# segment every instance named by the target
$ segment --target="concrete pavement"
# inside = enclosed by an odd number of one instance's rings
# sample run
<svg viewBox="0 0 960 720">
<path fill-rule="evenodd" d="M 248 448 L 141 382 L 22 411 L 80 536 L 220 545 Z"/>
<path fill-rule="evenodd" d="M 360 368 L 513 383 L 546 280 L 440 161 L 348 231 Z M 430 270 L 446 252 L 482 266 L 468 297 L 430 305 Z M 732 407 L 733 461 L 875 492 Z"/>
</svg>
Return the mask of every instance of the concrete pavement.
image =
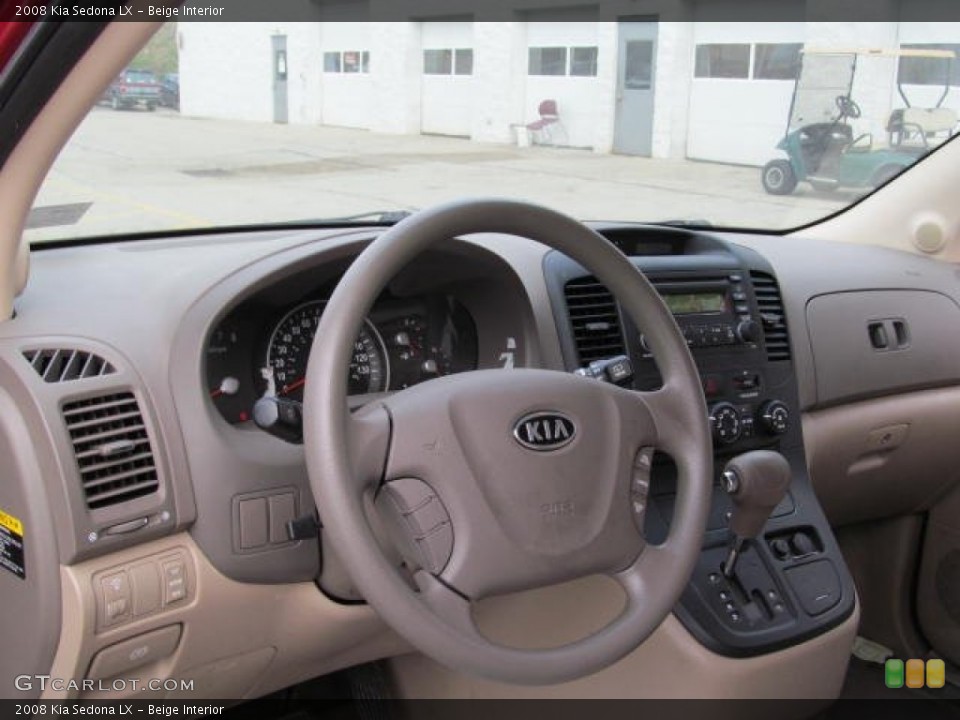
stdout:
<svg viewBox="0 0 960 720">
<path fill-rule="evenodd" d="M 413 209 L 464 196 L 504 196 L 546 204 L 583 219 L 635 220 L 706 219 L 717 225 L 776 228 L 795 227 L 837 210 L 858 197 L 854 192 L 817 193 L 803 184 L 793 196 L 775 197 L 763 192 L 757 168 L 678 160 L 665 160 L 597 154 L 589 150 L 483 144 L 450 137 L 375 134 L 367 131 L 324 126 L 280 125 L 183 117 L 173 111 L 117 111 L 96 107 L 64 150 L 42 188 L 34 208 L 89 203 L 89 207 L 74 224 L 27 230 L 28 240 L 205 226 L 271 222 L 341 216 L 380 210 Z M 35 219 L 40 225 L 50 220 L 39 215 Z"/>
</svg>

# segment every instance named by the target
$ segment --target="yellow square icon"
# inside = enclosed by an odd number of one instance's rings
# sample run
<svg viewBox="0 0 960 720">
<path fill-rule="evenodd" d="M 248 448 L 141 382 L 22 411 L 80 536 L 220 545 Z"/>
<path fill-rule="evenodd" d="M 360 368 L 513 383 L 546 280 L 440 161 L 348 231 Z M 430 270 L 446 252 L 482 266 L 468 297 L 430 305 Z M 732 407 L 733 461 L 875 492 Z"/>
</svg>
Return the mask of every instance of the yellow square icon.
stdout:
<svg viewBox="0 0 960 720">
<path fill-rule="evenodd" d="M 923 660 L 917 659 L 908 659 L 905 665 L 906 673 L 906 681 L 905 683 L 908 688 L 922 688 L 924 685 L 925 665 Z"/>
<path fill-rule="evenodd" d="M 939 659 L 931 659 L 926 661 L 926 685 L 930 688 L 942 688 L 945 684 L 945 665 L 943 660 Z"/>
</svg>

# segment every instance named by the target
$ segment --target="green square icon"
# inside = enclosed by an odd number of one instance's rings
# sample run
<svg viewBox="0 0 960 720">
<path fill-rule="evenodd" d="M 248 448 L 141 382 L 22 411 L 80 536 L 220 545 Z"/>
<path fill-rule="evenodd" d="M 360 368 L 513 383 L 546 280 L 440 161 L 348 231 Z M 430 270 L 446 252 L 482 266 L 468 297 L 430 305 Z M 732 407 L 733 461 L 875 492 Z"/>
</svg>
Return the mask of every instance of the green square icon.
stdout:
<svg viewBox="0 0 960 720">
<path fill-rule="evenodd" d="M 898 659 L 888 659 L 885 663 L 885 683 L 887 688 L 901 688 L 904 684 L 904 664 L 902 660 Z"/>
</svg>

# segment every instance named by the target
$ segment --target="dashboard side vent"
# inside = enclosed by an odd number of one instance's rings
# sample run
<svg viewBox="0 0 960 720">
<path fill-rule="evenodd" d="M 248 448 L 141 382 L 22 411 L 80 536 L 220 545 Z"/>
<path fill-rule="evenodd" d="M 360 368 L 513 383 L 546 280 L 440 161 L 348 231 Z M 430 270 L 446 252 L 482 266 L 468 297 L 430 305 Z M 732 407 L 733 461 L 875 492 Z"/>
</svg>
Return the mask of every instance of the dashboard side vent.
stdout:
<svg viewBox="0 0 960 720">
<path fill-rule="evenodd" d="M 159 485 L 158 475 L 150 440 L 137 399 L 132 392 L 120 392 L 71 402 L 64 405 L 62 411 L 64 420 L 73 448 L 87 505 L 91 509 L 102 508 L 155 492 Z"/>
<path fill-rule="evenodd" d="M 757 272 L 750 272 L 751 279 L 760 314 L 766 352 L 769 361 L 786 361 L 791 359 L 791 353 L 788 332 L 780 290 L 775 279 L 769 274 Z"/>
<path fill-rule="evenodd" d="M 23 352 L 23 356 L 31 365 L 40 377 L 47 383 L 57 383 L 112 374 L 116 372 L 115 368 L 103 358 L 93 353 L 79 350 L 59 348 L 61 349 L 36 349 Z"/>
<path fill-rule="evenodd" d="M 565 284 L 564 292 L 579 363 L 582 367 L 595 360 L 607 358 L 626 353 L 617 305 L 610 291 L 593 277 L 583 277 L 571 280 Z"/>
</svg>

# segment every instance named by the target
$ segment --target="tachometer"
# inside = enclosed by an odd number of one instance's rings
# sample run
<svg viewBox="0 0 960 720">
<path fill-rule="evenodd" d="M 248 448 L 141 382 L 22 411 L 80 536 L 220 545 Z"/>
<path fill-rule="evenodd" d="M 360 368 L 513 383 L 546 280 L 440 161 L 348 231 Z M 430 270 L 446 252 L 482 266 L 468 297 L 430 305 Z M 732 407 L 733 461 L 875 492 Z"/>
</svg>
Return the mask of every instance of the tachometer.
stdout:
<svg viewBox="0 0 960 720">
<path fill-rule="evenodd" d="M 267 350 L 266 364 L 271 373 L 276 395 L 301 400 L 309 353 L 325 303 L 321 301 L 311 301 L 295 308 L 282 318 L 272 333 Z M 367 319 L 362 327 L 354 344 L 348 379 L 348 394 L 361 394 L 386 391 L 389 387 L 389 365 L 382 338 L 374 325 Z"/>
</svg>

